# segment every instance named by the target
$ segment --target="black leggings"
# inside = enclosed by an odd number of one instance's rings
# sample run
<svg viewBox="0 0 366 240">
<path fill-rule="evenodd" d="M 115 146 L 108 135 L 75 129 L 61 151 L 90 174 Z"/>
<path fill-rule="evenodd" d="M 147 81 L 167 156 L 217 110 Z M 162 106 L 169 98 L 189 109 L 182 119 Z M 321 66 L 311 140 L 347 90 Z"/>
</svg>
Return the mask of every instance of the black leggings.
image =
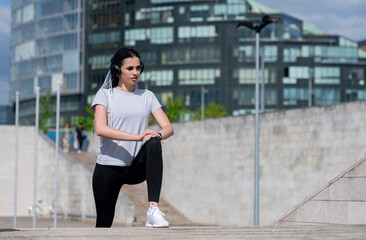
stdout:
<svg viewBox="0 0 366 240">
<path fill-rule="evenodd" d="M 116 203 L 121 187 L 125 184 L 137 184 L 147 180 L 148 196 L 148 201 L 159 202 L 160 193 L 161 189 L 163 168 L 162 151 L 160 140 L 156 138 L 152 138 L 144 144 L 130 166 L 126 167 L 102 165 L 96 164 L 95 170 L 94 170 L 92 182 L 97 215 L 96 227 L 111 227 L 114 216 Z"/>
</svg>

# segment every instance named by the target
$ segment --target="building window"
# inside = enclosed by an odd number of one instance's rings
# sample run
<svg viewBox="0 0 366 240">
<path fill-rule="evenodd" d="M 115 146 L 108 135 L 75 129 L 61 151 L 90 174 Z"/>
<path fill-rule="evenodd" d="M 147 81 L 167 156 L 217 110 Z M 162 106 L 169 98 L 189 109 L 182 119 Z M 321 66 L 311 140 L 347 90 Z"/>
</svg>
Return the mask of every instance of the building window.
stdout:
<svg viewBox="0 0 366 240">
<path fill-rule="evenodd" d="M 35 57 L 36 53 L 36 45 L 34 40 L 33 40 L 26 42 L 15 47 L 14 52 L 14 62 L 25 60 Z"/>
<path fill-rule="evenodd" d="M 212 63 L 216 63 L 220 62 L 220 49 L 215 47 L 203 47 L 199 48 L 191 47 L 192 48 L 186 47 L 184 48 L 180 47 L 177 48 L 162 50 L 161 55 L 162 64 L 174 64 L 197 63 L 205 63 L 203 64 Z"/>
<path fill-rule="evenodd" d="M 40 55 L 48 54 L 53 53 L 58 53 L 69 50 L 76 50 L 77 48 L 77 34 L 75 33 L 70 33 L 72 34 L 68 34 L 57 36 L 51 37 L 37 40 L 37 54 Z"/>
<path fill-rule="evenodd" d="M 172 101 L 173 99 L 173 92 L 171 91 L 163 91 L 161 92 L 156 92 L 155 95 L 156 97 L 163 106 L 166 106 L 168 102 L 169 97 Z"/>
<path fill-rule="evenodd" d="M 233 99 L 236 100 L 238 105 L 253 105 L 255 102 L 255 93 L 253 88 L 247 88 L 243 89 L 234 89 L 233 92 Z"/>
<path fill-rule="evenodd" d="M 136 45 L 136 41 L 144 41 L 148 39 L 150 34 L 150 31 L 146 29 L 132 29 L 130 30 L 126 30 L 125 33 L 125 45 L 128 46 L 134 46 Z"/>
<path fill-rule="evenodd" d="M 89 40 L 90 44 L 94 45 L 101 44 L 109 43 L 114 42 L 120 42 L 120 32 L 118 31 L 112 31 L 108 32 L 96 33 L 91 34 Z"/>
<path fill-rule="evenodd" d="M 111 55 L 97 55 L 90 57 L 88 63 L 89 63 L 92 70 L 101 69 L 108 69 L 110 65 L 110 61 Z"/>
<path fill-rule="evenodd" d="M 255 60 L 255 50 L 252 45 L 248 45 L 246 46 L 239 46 L 239 50 L 238 61 L 241 62 L 254 62 Z"/>
<path fill-rule="evenodd" d="M 157 55 L 156 50 L 141 50 L 140 53 L 141 58 L 142 62 L 146 65 L 153 65 L 157 63 Z"/>
<path fill-rule="evenodd" d="M 100 13 L 94 14 L 92 16 L 92 29 L 102 29 L 116 27 L 120 26 L 120 22 L 121 14 L 118 10 L 117 12 Z"/>
<path fill-rule="evenodd" d="M 340 93 L 339 89 L 331 88 L 319 88 L 315 89 L 315 104 L 318 105 L 322 105 L 335 104 L 340 102 Z"/>
<path fill-rule="evenodd" d="M 302 22 L 299 20 L 286 16 L 284 16 L 283 21 L 283 26 L 284 30 L 283 37 L 285 39 L 292 39 L 301 37 L 302 33 Z"/>
<path fill-rule="evenodd" d="M 346 92 L 346 101 L 351 101 L 362 100 L 366 100 L 366 89 L 347 89 Z"/>
<path fill-rule="evenodd" d="M 217 35 L 216 31 L 216 27 L 213 25 L 206 25 L 202 26 L 189 26 L 179 27 L 178 30 L 178 34 L 179 42 L 188 42 L 192 39 L 196 38 L 197 39 L 204 39 L 213 40 Z"/>
<path fill-rule="evenodd" d="M 300 79 L 309 79 L 309 67 L 299 66 L 291 66 L 287 68 L 286 69 L 286 73 L 288 73 L 289 74 L 284 74 L 283 83 L 286 84 L 297 84 L 297 80 Z"/>
<path fill-rule="evenodd" d="M 69 74 L 64 74 L 63 85 L 62 87 L 63 91 L 68 91 L 77 90 L 78 83 L 77 80 L 77 73 L 67 73 Z"/>
<path fill-rule="evenodd" d="M 256 70 L 251 68 L 245 69 L 240 68 L 238 72 L 238 80 L 239 84 L 255 84 L 256 80 Z M 266 68 L 265 67 L 264 74 L 264 79 L 265 83 L 275 83 L 276 81 L 276 77 L 275 70 L 271 68 L 270 69 Z M 261 76 L 259 76 L 260 82 L 261 80 Z M 235 76 L 235 70 L 234 72 L 234 78 Z M 259 74 L 263 73 L 261 72 L 261 70 Z"/>
<path fill-rule="evenodd" d="M 92 9 L 94 10 L 98 9 L 113 8 L 119 7 L 121 3 L 121 1 L 117 0 L 92 0 Z"/>
<path fill-rule="evenodd" d="M 233 92 L 233 100 L 237 101 L 237 104 L 241 106 L 246 105 L 254 105 L 255 103 L 255 95 L 254 88 L 246 88 L 242 89 L 234 89 Z M 271 87 L 267 88 L 269 87 L 265 88 L 265 104 L 268 105 L 273 105 L 277 104 L 277 93 L 276 89 Z"/>
<path fill-rule="evenodd" d="M 308 88 L 284 88 L 283 91 L 283 105 L 288 106 L 294 106 L 299 104 L 299 102 L 304 102 L 308 101 Z"/>
<path fill-rule="evenodd" d="M 365 85 L 366 73 L 365 69 L 363 68 L 352 68 L 347 70 L 347 79 L 349 80 L 349 84 L 352 85 L 358 85 L 363 86 Z"/>
<path fill-rule="evenodd" d="M 51 76 L 41 76 L 43 77 L 38 77 L 38 85 L 40 88 L 40 93 L 45 93 L 52 88 L 51 83 L 52 85 L 52 81 Z"/>
<path fill-rule="evenodd" d="M 150 43 L 153 44 L 166 44 L 171 43 L 174 41 L 174 37 L 173 28 L 171 27 L 158 27 L 160 28 L 142 29 L 136 29 L 126 30 L 125 33 L 125 45 L 128 46 L 134 46 L 136 45 L 136 41 L 146 41 L 144 40 L 150 39 Z"/>
<path fill-rule="evenodd" d="M 20 96 L 23 98 L 27 96 L 30 96 L 34 94 L 34 79 L 32 78 L 28 78 L 30 79 L 26 79 L 19 81 L 11 83 L 13 84 L 14 95 L 15 93 L 15 91 L 19 91 Z"/>
<path fill-rule="evenodd" d="M 172 85 L 174 78 L 173 70 L 157 70 L 155 71 L 144 71 L 140 76 L 139 81 L 145 88 L 149 88 L 151 86 L 168 86 Z"/>
<path fill-rule="evenodd" d="M 339 84 L 340 82 L 340 71 L 339 67 L 315 67 L 315 78 L 314 80 L 315 84 Z"/>
<path fill-rule="evenodd" d="M 66 52 L 63 54 L 62 61 L 62 70 L 66 72 L 70 71 L 74 71 L 78 70 L 79 57 L 79 53 L 77 52 Z"/>
<path fill-rule="evenodd" d="M 62 100 L 60 106 L 60 111 L 62 112 L 71 111 L 75 111 L 79 110 L 80 102 L 80 100 L 78 96 L 69 96 L 65 97 L 62 97 Z"/>
<path fill-rule="evenodd" d="M 168 7 L 145 8 L 139 9 L 136 13 L 136 21 L 140 21 L 149 20 L 151 24 L 172 23 L 174 23 L 174 19 L 173 14 L 174 7 L 170 6 L 166 6 Z"/>
<path fill-rule="evenodd" d="M 160 27 L 158 28 L 152 28 L 151 31 L 151 40 L 150 40 L 152 44 L 164 44 L 173 43 L 174 39 L 173 28 L 171 27 Z"/>
<path fill-rule="evenodd" d="M 264 46 L 264 61 L 267 62 L 273 62 L 277 61 L 277 54 L 278 50 L 277 46 Z"/>
<path fill-rule="evenodd" d="M 194 85 L 211 84 L 215 84 L 215 78 L 221 77 L 220 76 L 220 70 L 218 69 L 180 69 L 178 73 L 179 84 L 182 85 Z"/>
<path fill-rule="evenodd" d="M 297 59 L 300 55 L 300 48 L 298 47 L 285 47 L 283 51 L 283 61 L 286 62 L 296 62 Z"/>
</svg>

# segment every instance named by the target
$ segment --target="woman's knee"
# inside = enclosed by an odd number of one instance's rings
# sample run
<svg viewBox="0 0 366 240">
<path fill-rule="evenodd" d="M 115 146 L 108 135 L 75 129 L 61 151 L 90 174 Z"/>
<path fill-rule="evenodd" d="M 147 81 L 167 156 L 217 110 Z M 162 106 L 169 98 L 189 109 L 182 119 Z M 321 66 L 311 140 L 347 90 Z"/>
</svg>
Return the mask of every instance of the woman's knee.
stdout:
<svg viewBox="0 0 366 240">
<path fill-rule="evenodd" d="M 161 152 L 161 144 L 160 139 L 153 137 L 155 138 L 150 138 L 145 144 L 146 149 L 148 150 L 152 150 Z"/>
</svg>

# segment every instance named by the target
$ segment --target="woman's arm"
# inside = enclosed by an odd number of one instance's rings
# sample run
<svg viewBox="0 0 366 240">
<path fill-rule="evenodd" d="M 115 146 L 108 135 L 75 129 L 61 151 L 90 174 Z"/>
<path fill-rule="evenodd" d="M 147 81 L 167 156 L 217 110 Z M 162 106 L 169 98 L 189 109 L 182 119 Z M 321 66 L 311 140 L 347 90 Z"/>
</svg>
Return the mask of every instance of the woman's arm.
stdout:
<svg viewBox="0 0 366 240">
<path fill-rule="evenodd" d="M 161 128 L 160 132 L 162 136 L 162 140 L 166 139 L 170 137 L 174 134 L 174 130 L 168 118 L 164 112 L 160 107 L 159 109 L 154 112 L 153 115 L 158 124 Z"/>
<path fill-rule="evenodd" d="M 98 104 L 95 108 L 95 130 L 97 135 L 99 136 L 108 138 L 116 140 L 129 141 L 141 141 L 144 137 L 145 135 L 154 133 L 154 131 L 150 130 L 146 130 L 142 133 L 138 135 L 118 130 L 108 126 L 107 123 L 107 112 L 106 108 L 102 105 Z"/>
</svg>

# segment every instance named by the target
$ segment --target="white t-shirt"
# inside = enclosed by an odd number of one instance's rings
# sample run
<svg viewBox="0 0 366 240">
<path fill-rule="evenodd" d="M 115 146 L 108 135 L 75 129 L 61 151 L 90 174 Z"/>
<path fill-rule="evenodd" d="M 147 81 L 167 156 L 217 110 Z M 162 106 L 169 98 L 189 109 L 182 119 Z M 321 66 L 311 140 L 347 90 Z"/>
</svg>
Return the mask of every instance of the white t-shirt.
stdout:
<svg viewBox="0 0 366 240">
<path fill-rule="evenodd" d="M 95 106 L 98 104 L 103 105 L 107 110 L 108 114 L 107 121 L 109 120 L 110 100 L 112 101 L 111 111 L 112 111 L 112 127 L 116 129 L 134 134 L 139 134 L 145 131 L 148 127 L 149 116 L 161 107 L 160 103 L 151 91 L 136 88 L 134 92 L 130 93 L 121 91 L 113 87 L 112 94 L 112 99 L 110 99 L 110 89 L 100 89 L 97 93 L 90 108 L 95 112 Z M 134 158 L 138 153 L 142 145 L 142 141 L 122 141 L 101 137 L 101 144 L 99 149 L 97 163 L 102 165 L 125 166 L 130 166 Z"/>
</svg>

